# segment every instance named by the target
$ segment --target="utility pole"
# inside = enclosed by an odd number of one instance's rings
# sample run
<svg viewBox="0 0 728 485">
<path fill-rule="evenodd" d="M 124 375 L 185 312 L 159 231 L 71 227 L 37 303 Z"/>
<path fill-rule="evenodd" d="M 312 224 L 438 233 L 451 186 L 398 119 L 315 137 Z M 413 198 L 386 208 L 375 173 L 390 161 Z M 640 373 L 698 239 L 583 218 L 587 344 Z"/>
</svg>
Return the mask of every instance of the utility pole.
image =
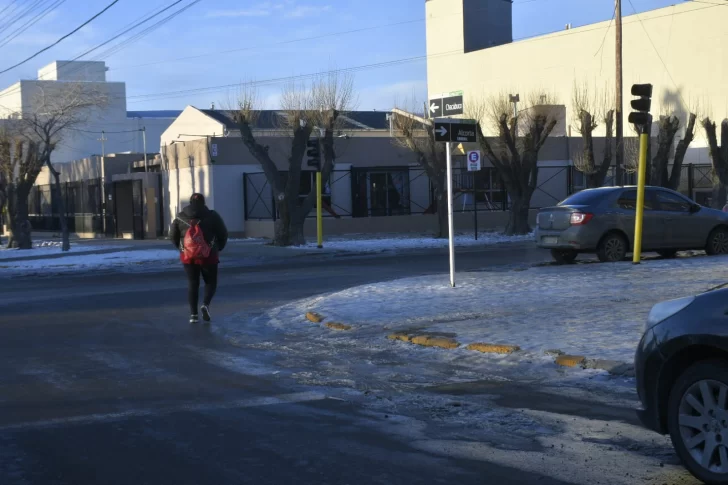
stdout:
<svg viewBox="0 0 728 485">
<path fill-rule="evenodd" d="M 616 50 L 616 84 L 615 82 L 616 98 L 615 114 L 616 120 L 616 155 L 615 178 L 614 185 L 619 186 L 624 185 L 624 170 L 623 115 L 623 76 L 622 55 L 623 51 L 622 34 L 622 4 L 621 0 L 615 0 Z"/>
<path fill-rule="evenodd" d="M 148 172 L 148 161 L 147 157 L 146 138 L 146 127 L 144 127 L 140 130 L 142 131 L 143 139 L 144 160 L 145 173 L 146 172 Z"/>
<path fill-rule="evenodd" d="M 101 174 L 101 184 L 100 188 L 101 198 L 102 220 L 102 226 L 104 235 L 106 235 L 107 226 L 106 222 L 106 212 L 105 173 L 105 141 L 107 141 L 104 130 L 101 133 L 101 138 L 97 140 L 101 142 L 102 153 L 101 162 L 101 166 L 100 170 Z"/>
</svg>

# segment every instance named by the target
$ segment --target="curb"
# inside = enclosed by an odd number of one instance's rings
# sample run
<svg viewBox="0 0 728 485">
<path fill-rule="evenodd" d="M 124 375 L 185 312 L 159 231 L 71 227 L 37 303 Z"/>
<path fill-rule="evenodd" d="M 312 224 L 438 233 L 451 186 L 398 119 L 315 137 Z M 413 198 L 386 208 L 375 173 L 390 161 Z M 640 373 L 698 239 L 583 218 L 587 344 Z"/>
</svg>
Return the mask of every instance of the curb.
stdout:
<svg viewBox="0 0 728 485">
<path fill-rule="evenodd" d="M 467 346 L 467 350 L 476 351 L 483 353 L 510 354 L 521 350 L 519 346 L 513 345 L 507 345 L 484 343 L 472 343 Z"/>
<path fill-rule="evenodd" d="M 577 368 L 595 370 L 603 370 L 612 375 L 623 377 L 635 377 L 634 367 L 631 363 L 602 359 L 595 359 L 582 355 L 568 354 L 559 349 L 549 349 L 544 351 L 544 354 L 554 358 L 554 363 L 558 366 L 568 368 Z M 448 350 L 460 348 L 461 344 L 455 338 L 431 333 L 415 334 L 403 331 L 389 333 L 386 338 L 390 340 L 404 342 L 419 346 L 440 348 Z M 521 346 L 508 344 L 497 344 L 482 342 L 474 342 L 465 346 L 466 350 L 489 354 L 510 355 L 522 351 Z M 344 331 L 349 331 L 353 329 L 352 325 L 331 321 L 323 325 L 331 330 Z M 309 321 L 316 324 L 323 323 L 325 319 L 321 314 L 314 312 L 307 312 L 304 317 Z"/>
<path fill-rule="evenodd" d="M 324 317 L 317 313 L 313 312 L 307 312 L 305 315 L 306 319 L 313 323 L 319 323 L 323 322 Z"/>
</svg>

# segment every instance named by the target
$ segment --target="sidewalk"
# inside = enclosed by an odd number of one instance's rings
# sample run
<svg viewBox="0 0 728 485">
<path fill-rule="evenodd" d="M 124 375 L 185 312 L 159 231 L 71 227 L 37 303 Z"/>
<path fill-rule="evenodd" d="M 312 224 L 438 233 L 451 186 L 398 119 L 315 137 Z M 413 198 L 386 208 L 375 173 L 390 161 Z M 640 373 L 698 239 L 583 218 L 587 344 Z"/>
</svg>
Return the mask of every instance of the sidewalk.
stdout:
<svg viewBox="0 0 728 485">
<path fill-rule="evenodd" d="M 460 273 L 456 278 L 457 288 L 450 288 L 447 275 L 419 277 L 361 286 L 288 304 L 269 311 L 263 319 L 274 328 L 294 334 L 311 342 L 329 341 L 325 354 L 357 348 L 351 359 L 371 359 L 371 354 L 388 351 L 421 353 L 425 350 L 416 344 L 439 347 L 430 355 L 432 364 L 491 365 L 510 367 L 526 373 L 535 371 L 521 369 L 524 363 L 538 363 L 553 366 L 554 354 L 562 353 L 583 356 L 591 362 L 608 361 L 615 365 L 632 362 L 649 310 L 658 302 L 702 292 L 728 282 L 728 257 L 697 256 L 666 260 L 650 260 L 639 266 L 628 263 L 533 267 L 524 271 Z M 314 352 L 302 343 L 302 352 Z M 341 350 L 332 349 L 339 343 L 343 346 Z"/>
<path fill-rule="evenodd" d="M 144 270 L 163 270 L 180 256 L 169 240 L 121 240 L 97 239 L 89 240 L 73 239 L 70 252 L 61 252 L 59 240 L 35 240 L 33 250 L 14 250 L 0 249 L 0 276 L 41 275 L 99 270 L 121 269 L 125 271 Z M 262 239 L 231 239 L 221 256 L 223 264 L 233 267 L 243 267 L 270 264 L 284 264 L 289 261 L 321 262 L 341 257 L 360 258 L 383 256 L 394 257 L 399 254 L 439 254 L 447 251 L 448 240 L 421 236 L 383 235 L 355 235 L 350 237 L 325 240 L 323 249 L 317 248 L 315 243 L 300 247 L 277 247 Z M 456 251 L 481 250 L 486 247 L 502 247 L 505 243 L 514 248 L 532 246 L 531 236 L 506 237 L 494 234 L 485 234 L 476 241 L 472 236 L 457 235 L 456 240 Z"/>
</svg>

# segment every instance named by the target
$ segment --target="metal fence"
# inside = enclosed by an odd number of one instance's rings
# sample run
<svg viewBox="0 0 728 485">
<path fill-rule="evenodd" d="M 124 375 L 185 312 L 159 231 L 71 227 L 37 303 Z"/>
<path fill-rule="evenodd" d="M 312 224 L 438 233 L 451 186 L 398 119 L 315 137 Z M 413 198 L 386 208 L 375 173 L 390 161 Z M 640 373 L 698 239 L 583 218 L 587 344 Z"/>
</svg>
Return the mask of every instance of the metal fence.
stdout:
<svg viewBox="0 0 728 485">
<path fill-rule="evenodd" d="M 348 170 L 334 170 L 324 184 L 323 193 L 323 217 L 372 217 L 436 213 L 437 208 L 433 186 L 424 169 L 417 167 L 354 167 Z M 507 211 L 510 205 L 507 192 L 500 176 L 494 168 L 486 167 L 475 173 L 458 167 L 453 169 L 454 212 L 487 211 Z M 263 172 L 244 174 L 244 211 L 246 220 L 276 220 L 278 216 L 274 196 L 269 182 Z M 541 169 L 541 178 L 534 199 L 549 205 L 557 203 L 570 193 L 572 167 L 560 166 Z M 315 188 L 315 172 L 303 171 L 298 194 L 301 201 Z M 307 217 L 315 217 L 313 210 Z M 284 171 L 281 175 L 284 180 L 287 175 Z"/>
<path fill-rule="evenodd" d="M 325 184 L 323 192 L 323 217 L 371 217 L 436 213 L 434 190 L 424 168 L 405 167 L 353 167 L 348 170 L 334 170 Z M 495 168 L 487 167 L 475 172 L 469 172 L 460 165 L 453 168 L 454 212 L 489 211 L 507 211 L 511 205 L 504 183 Z M 538 184 L 531 201 L 531 208 L 536 209 L 557 204 L 570 195 L 586 188 L 586 176 L 571 165 L 540 166 Z M 272 190 L 264 172 L 244 174 L 245 220 L 277 220 L 278 214 Z M 711 166 L 690 164 L 682 167 L 679 191 L 703 204 L 709 199 L 712 187 Z M 301 201 L 315 188 L 315 172 L 303 171 L 298 194 Z M 611 167 L 604 184 L 611 187 L 616 182 L 615 168 Z M 625 184 L 636 184 L 635 174 L 626 174 Z M 282 171 L 281 176 L 285 182 L 287 173 Z M 313 210 L 307 217 L 316 217 Z"/>
<path fill-rule="evenodd" d="M 100 178 L 91 180 L 62 183 L 60 195 L 65 202 L 65 216 L 70 232 L 79 233 L 102 233 L 104 226 L 103 221 Z M 29 220 L 34 231 L 60 231 L 60 201 L 55 197 L 52 185 L 41 185 L 32 187 L 29 197 Z M 114 217 L 107 217 L 110 223 Z"/>
</svg>

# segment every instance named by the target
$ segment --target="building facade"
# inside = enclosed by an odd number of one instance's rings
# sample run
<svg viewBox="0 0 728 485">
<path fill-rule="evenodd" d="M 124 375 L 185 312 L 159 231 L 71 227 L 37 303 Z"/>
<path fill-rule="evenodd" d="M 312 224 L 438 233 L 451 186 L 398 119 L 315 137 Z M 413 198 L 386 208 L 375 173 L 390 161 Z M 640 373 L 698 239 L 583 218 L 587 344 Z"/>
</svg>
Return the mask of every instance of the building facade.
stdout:
<svg viewBox="0 0 728 485">
<path fill-rule="evenodd" d="M 99 97 L 105 101 L 99 107 L 86 109 L 81 115 L 86 121 L 64 131 L 52 157 L 53 163 L 64 163 L 97 154 L 124 152 L 143 152 L 146 137 L 146 153 L 159 153 L 161 135 L 180 113 L 179 111 L 127 111 L 126 86 L 124 82 L 109 82 L 106 78 L 107 67 L 104 62 L 92 61 L 56 61 L 39 70 L 37 80 L 22 80 L 0 91 L 0 122 L 4 119 L 22 118 L 23 113 L 32 113 L 42 109 L 42 104 L 47 97 L 60 98 L 76 93 Z"/>
</svg>

